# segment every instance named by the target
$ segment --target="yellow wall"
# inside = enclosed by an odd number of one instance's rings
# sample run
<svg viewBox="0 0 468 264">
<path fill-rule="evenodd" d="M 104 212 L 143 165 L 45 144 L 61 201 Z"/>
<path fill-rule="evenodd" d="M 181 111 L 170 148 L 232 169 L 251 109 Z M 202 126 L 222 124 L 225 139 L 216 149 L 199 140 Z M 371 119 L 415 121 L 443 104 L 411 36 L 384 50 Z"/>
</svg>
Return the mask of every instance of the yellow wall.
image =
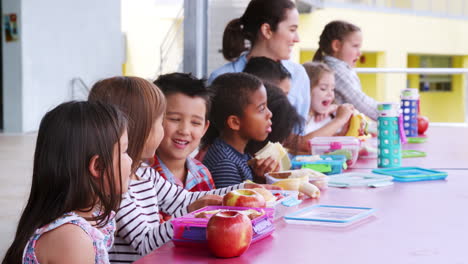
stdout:
<svg viewBox="0 0 468 264">
<path fill-rule="evenodd" d="M 308 14 L 301 14 L 299 31 L 301 38 L 299 45 L 300 51 L 315 51 L 318 47 L 319 36 L 326 23 L 337 19 L 346 20 L 359 26 L 363 33 L 363 52 L 367 54 L 376 54 L 375 61 L 378 67 L 397 68 L 403 68 L 412 63 L 408 54 L 420 54 L 464 56 L 468 54 L 468 22 L 463 20 L 393 13 L 375 12 L 355 9 L 333 8 L 324 8 Z M 432 122 L 464 122 L 465 104 L 464 100 L 466 91 L 462 86 L 463 76 L 454 77 L 454 92 L 446 95 L 441 92 L 434 94 L 425 94 L 421 96 L 422 101 L 423 113 L 427 115 Z M 373 82 L 367 77 L 359 76 L 363 79 L 363 89 L 370 95 L 380 101 L 399 101 L 400 90 L 407 87 L 407 74 L 379 74 Z M 460 65 L 468 65 L 467 57 L 460 57 Z M 410 86 L 413 86 L 419 80 L 409 77 Z M 372 87 L 371 83 L 377 83 L 376 89 Z M 448 106 L 444 108 L 439 107 L 440 104 Z"/>
<path fill-rule="evenodd" d="M 466 102 L 464 101 L 466 91 L 463 84 L 465 80 L 465 76 L 461 74 L 452 75 L 452 92 L 438 91 L 420 92 L 420 108 L 421 114 L 429 117 L 431 122 L 464 122 L 464 111 Z M 453 67 L 460 68 L 466 67 L 468 61 L 467 56 L 453 56 Z M 408 55 L 408 68 L 415 68 L 420 66 L 419 61 L 419 55 Z M 408 74 L 409 83 L 411 88 L 419 88 L 419 74 Z"/>
<path fill-rule="evenodd" d="M 466 97 L 466 89 L 464 84 L 466 80 L 465 74 L 452 75 L 452 91 L 450 92 L 437 91 L 423 92 L 420 93 L 421 114 L 429 117 L 431 122 L 465 122 L 465 117 L 466 101 L 464 100 Z M 460 68 L 468 68 L 468 56 L 455 56 L 453 59 L 453 67 Z M 419 87 L 419 76 L 409 77 L 412 87 Z"/>
</svg>

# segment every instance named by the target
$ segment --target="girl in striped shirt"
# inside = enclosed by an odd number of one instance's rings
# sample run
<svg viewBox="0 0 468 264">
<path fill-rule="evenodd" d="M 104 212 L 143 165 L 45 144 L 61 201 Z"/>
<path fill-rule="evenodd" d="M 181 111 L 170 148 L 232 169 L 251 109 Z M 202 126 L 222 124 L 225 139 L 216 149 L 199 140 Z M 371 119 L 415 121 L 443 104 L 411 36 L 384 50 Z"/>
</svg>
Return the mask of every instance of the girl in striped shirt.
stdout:
<svg viewBox="0 0 468 264">
<path fill-rule="evenodd" d="M 128 191 L 124 196 L 119 210 L 116 217 L 117 229 L 114 247 L 109 253 L 111 262 L 116 263 L 131 263 L 167 242 L 173 237 L 173 230 L 171 221 L 160 223 L 159 214 L 160 210 L 175 217 L 179 217 L 187 213 L 208 205 L 220 205 L 222 200 L 220 196 L 234 189 L 259 187 L 258 185 L 245 183 L 224 188 L 205 192 L 190 192 L 166 180 L 150 167 L 154 154 L 162 139 L 164 134 L 162 123 L 166 107 L 166 101 L 161 91 L 153 84 L 143 79 L 136 77 L 114 77 L 97 82 L 92 88 L 88 99 L 92 101 L 104 101 L 118 106 L 130 119 L 128 130 L 129 140 L 129 154 L 133 161 L 131 178 Z"/>
</svg>

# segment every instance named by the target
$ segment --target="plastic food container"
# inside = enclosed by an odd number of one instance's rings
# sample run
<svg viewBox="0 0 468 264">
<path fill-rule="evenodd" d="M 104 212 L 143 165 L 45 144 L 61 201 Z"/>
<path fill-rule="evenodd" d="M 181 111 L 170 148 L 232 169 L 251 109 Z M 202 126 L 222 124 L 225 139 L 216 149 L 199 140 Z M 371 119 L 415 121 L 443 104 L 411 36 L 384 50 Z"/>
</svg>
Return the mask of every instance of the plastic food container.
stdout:
<svg viewBox="0 0 468 264">
<path fill-rule="evenodd" d="M 310 175 L 308 179 L 309 182 L 313 184 L 321 190 L 327 189 L 328 187 L 328 177 L 319 177 L 311 175 Z M 300 178 L 284 178 L 286 179 L 276 178 L 272 176 L 271 177 L 268 173 L 266 174 L 265 175 L 267 184 L 272 184 L 279 181 L 287 179 L 288 180 L 297 182 L 297 189 L 294 190 L 298 191 L 300 183 L 302 179 Z"/>
<path fill-rule="evenodd" d="M 359 222 L 364 223 L 366 218 L 367 219 L 372 216 L 376 210 L 372 208 L 364 207 L 334 206 L 336 205 L 312 205 L 314 206 L 307 207 L 293 213 L 284 216 L 285 222 L 292 224 L 315 225 L 330 227 L 346 227 L 355 224 Z"/>
<path fill-rule="evenodd" d="M 346 156 L 342 155 L 319 155 L 321 156 L 315 155 L 300 155 L 293 158 L 291 162 L 292 165 L 291 169 L 295 169 L 308 168 L 321 172 L 327 175 L 339 174 L 342 173 L 343 165 L 346 161 Z M 309 161 L 306 159 L 310 157 L 313 160 L 314 156 L 319 158 L 321 160 Z"/>
<path fill-rule="evenodd" d="M 272 194 L 278 199 L 276 201 L 268 202 L 267 203 L 267 207 L 275 207 L 275 208 L 279 205 L 284 201 L 286 201 L 290 199 L 298 199 L 299 192 L 298 191 L 278 190 L 271 190 Z"/>
<path fill-rule="evenodd" d="M 259 212 L 264 211 L 264 214 L 252 220 L 253 235 L 252 240 L 252 244 L 272 234 L 274 230 L 274 223 L 273 225 L 275 210 L 274 208 L 259 208 L 241 207 L 219 206 L 207 206 L 179 218 L 176 218 L 171 221 L 173 226 L 174 235 L 172 240 L 176 246 L 207 247 L 206 230 L 209 218 L 196 218 L 195 214 L 205 211 L 221 210 L 238 211 L 242 211 L 252 209 Z"/>
<path fill-rule="evenodd" d="M 355 163 L 358 157 L 360 146 L 360 142 L 357 138 L 353 137 L 344 136 L 342 137 L 316 137 L 310 140 L 309 144 L 311 148 L 311 155 L 342 155 L 346 156 L 346 162 L 348 167 L 352 167 Z"/>
</svg>

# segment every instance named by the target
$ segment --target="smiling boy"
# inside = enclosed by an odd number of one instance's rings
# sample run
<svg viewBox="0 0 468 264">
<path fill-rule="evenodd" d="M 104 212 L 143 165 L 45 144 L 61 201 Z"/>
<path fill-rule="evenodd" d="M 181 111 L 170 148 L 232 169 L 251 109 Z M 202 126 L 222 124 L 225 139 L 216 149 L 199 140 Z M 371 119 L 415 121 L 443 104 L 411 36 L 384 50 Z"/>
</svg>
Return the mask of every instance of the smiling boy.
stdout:
<svg viewBox="0 0 468 264">
<path fill-rule="evenodd" d="M 205 133 L 209 126 L 207 115 L 210 109 L 210 93 L 205 85 L 205 81 L 196 78 L 190 74 L 180 73 L 170 73 L 172 74 L 161 75 L 154 83 L 162 90 L 166 97 L 167 101 L 167 105 L 166 114 L 163 122 L 164 132 L 164 137 L 156 152 L 153 168 L 158 171 L 161 176 L 174 183 L 190 191 L 207 191 L 215 188 L 214 182 L 208 169 L 199 161 L 188 156 L 199 146 L 202 137 Z"/>
</svg>

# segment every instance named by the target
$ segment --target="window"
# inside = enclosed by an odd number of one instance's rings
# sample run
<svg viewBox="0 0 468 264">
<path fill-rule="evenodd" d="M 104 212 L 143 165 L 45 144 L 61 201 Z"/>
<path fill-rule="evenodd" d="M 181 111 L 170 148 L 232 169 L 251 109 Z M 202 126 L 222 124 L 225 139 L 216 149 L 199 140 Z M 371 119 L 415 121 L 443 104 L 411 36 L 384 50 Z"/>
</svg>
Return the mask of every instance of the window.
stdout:
<svg viewBox="0 0 468 264">
<path fill-rule="evenodd" d="M 428 91 L 452 91 L 452 76 L 448 74 L 449 75 L 436 75 L 430 74 L 426 75 L 422 73 L 419 77 L 419 90 L 423 92 Z M 420 56 L 419 67 L 422 68 L 453 68 L 452 58 L 451 56 Z"/>
</svg>

